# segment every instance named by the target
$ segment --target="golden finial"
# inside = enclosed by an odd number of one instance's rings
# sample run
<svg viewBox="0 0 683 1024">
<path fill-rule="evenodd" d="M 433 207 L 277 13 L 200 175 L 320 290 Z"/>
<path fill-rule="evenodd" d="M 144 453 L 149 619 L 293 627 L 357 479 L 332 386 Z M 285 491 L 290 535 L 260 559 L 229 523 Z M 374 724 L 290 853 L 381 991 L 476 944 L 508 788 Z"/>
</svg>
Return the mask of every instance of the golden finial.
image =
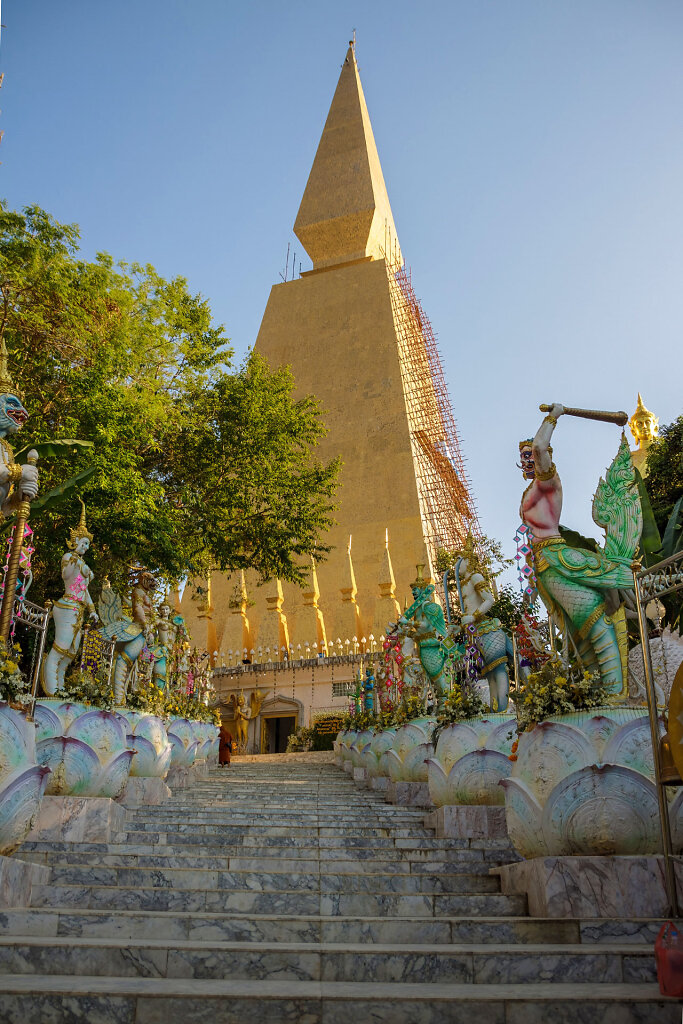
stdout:
<svg viewBox="0 0 683 1024">
<path fill-rule="evenodd" d="M 8 355 L 5 340 L 3 336 L 0 342 L 0 394 L 11 394 L 18 395 L 9 373 L 8 364 Z"/>
<path fill-rule="evenodd" d="M 639 391 L 638 396 L 637 408 L 629 420 L 630 430 L 640 449 L 647 447 L 652 440 L 657 436 L 659 420 L 651 411 L 647 409 Z"/>
<path fill-rule="evenodd" d="M 79 498 L 82 508 L 78 525 L 70 530 L 70 539 L 68 543 L 69 548 L 73 550 L 80 539 L 85 537 L 91 542 L 93 538 L 93 534 L 89 532 L 86 525 L 85 504 L 82 499 Z"/>
</svg>

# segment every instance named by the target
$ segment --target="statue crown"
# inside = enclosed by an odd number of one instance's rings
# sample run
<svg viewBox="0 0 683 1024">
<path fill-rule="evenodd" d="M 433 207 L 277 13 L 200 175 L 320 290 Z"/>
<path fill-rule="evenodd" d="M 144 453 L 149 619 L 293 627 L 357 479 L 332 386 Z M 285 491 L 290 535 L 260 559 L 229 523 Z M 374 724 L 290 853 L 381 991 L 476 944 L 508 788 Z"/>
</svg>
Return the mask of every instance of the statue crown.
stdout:
<svg viewBox="0 0 683 1024">
<path fill-rule="evenodd" d="M 0 342 L 0 394 L 11 394 L 21 399 L 22 397 L 13 382 L 9 373 L 8 364 L 8 354 L 5 340 L 3 336 Z"/>
<path fill-rule="evenodd" d="M 72 549 L 74 549 L 78 541 L 85 537 L 91 542 L 94 536 L 87 528 L 85 514 L 85 504 L 81 498 L 80 500 L 82 508 L 78 525 L 70 530 L 70 539 L 67 545 Z"/>
</svg>

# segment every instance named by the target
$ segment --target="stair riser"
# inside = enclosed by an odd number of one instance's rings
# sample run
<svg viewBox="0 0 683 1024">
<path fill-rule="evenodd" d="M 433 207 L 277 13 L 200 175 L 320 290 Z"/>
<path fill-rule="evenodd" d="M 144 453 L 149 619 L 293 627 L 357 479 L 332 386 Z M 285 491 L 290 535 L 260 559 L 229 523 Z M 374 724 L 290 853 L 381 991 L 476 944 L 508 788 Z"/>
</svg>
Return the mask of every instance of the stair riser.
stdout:
<svg viewBox="0 0 683 1024">
<path fill-rule="evenodd" d="M 365 893 L 353 894 L 321 894 L 304 891 L 294 892 L 220 892 L 201 890 L 144 889 L 51 886 L 38 888 L 33 902 L 33 906 L 118 910 L 163 910 L 183 912 L 237 913 L 340 916 L 419 917 L 478 915 L 491 916 L 520 916 L 526 912 L 526 901 L 524 897 L 489 894 L 437 895 L 418 894 L 414 895 L 388 894 L 379 896 Z"/>
<path fill-rule="evenodd" d="M 546 1024 L 551 1020 L 563 1024 L 680 1024 L 680 1008 L 676 1003 L 662 1000 L 638 1003 L 616 997 L 579 1003 L 574 1000 L 501 1000 L 478 999 L 474 985 L 472 996 L 452 1001 L 447 998 L 417 999 L 395 997 L 384 999 L 322 998 L 318 995 L 269 998 L 257 994 L 244 998 L 225 993 L 204 995 L 200 998 L 189 996 L 156 996 L 80 994 L 3 994 L 2 1003 L 6 1020 L 26 1024 L 43 1024 L 47 1021 L 86 1021 L 91 1024 L 166 1024 L 170 1021 L 181 1021 L 185 1024 L 261 1024 L 267 1021 L 297 1024 L 347 1024 L 351 1021 L 371 1021 L 375 1024 L 472 1024 L 473 1019 L 492 1024 Z"/>
<path fill-rule="evenodd" d="M 159 869 L 164 872 L 171 869 L 183 870 L 200 868 L 206 871 L 248 871 L 253 872 L 270 871 L 336 874 L 409 874 L 417 875 L 464 874 L 489 875 L 490 864 L 474 857 L 470 860 L 437 861 L 427 863 L 399 857 L 368 859 L 358 858 L 332 859 L 319 856 L 319 851 L 309 850 L 302 854 L 300 850 L 296 858 L 289 859 L 273 854 L 258 857 L 228 856 L 217 857 L 164 854 L 160 855 L 102 855 L 94 862 L 92 855 L 35 853 L 21 856 L 24 860 L 48 865 L 55 869 L 53 880 L 59 879 L 55 870 L 95 864 L 99 868 L 120 868 Z"/>
<path fill-rule="evenodd" d="M 487 874 L 443 874 L 439 875 L 396 873 L 387 874 L 373 873 L 353 874 L 303 873 L 303 863 L 289 872 L 283 864 L 273 866 L 282 867 L 281 871 L 249 870 L 208 871 L 201 869 L 185 869 L 159 868 L 155 869 L 60 866 L 53 866 L 51 885 L 140 887 L 191 890 L 209 889 L 218 891 L 247 889 L 251 891 L 269 891 L 294 890 L 336 892 L 425 893 L 498 892 L 500 887 L 499 878 Z"/>
<path fill-rule="evenodd" d="M 581 983 L 613 983 L 656 982 L 654 954 L 584 953 L 566 953 L 530 958 L 521 950 L 513 955 L 501 954 L 494 949 L 489 953 L 411 953 L 407 951 L 379 953 L 298 951 L 256 948 L 249 950 L 225 950 L 217 948 L 203 950 L 173 949 L 153 949 L 143 946 L 47 946 L 23 945 L 20 939 L 14 947 L 1 947 L 0 974 L 53 974 L 122 977 L 147 977 L 318 981 L 486 984 L 517 984 L 542 982 Z"/>
</svg>

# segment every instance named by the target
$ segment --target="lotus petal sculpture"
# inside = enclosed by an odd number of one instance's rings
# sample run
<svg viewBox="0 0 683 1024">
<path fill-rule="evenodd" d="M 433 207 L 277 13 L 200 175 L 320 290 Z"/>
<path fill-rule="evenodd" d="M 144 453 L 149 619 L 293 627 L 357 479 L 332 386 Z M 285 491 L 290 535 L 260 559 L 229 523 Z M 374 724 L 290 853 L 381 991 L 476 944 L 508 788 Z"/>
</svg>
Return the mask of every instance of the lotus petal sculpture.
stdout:
<svg viewBox="0 0 683 1024">
<path fill-rule="evenodd" d="M 196 738 L 192 722 L 188 719 L 180 717 L 171 718 L 170 723 L 167 727 L 168 739 L 172 746 L 171 767 L 189 767 L 194 763 L 200 740 Z"/>
<path fill-rule="evenodd" d="M 439 734 L 435 755 L 427 763 L 431 799 L 435 806 L 462 804 L 503 805 L 504 795 L 499 783 L 511 773 L 511 763 L 508 758 L 516 731 L 514 718 L 505 714 L 492 714 L 482 718 L 474 718 L 445 727 Z"/>
<path fill-rule="evenodd" d="M 391 746 L 387 748 L 386 741 L 378 742 L 376 749 L 378 753 L 378 764 L 376 774 L 388 777 L 393 781 L 427 782 L 427 768 L 426 761 L 435 752 L 430 738 L 436 722 L 435 718 L 423 718 L 414 720 L 387 732 L 392 733 Z"/>
<path fill-rule="evenodd" d="M 131 777 L 156 778 L 164 778 L 171 763 L 172 745 L 168 738 L 163 720 L 152 714 L 127 710 L 121 714 L 126 720 L 128 745 L 137 752 L 130 771 Z"/>
<path fill-rule="evenodd" d="M 52 773 L 46 787 L 46 793 L 53 795 L 70 795 L 117 798 L 122 793 L 128 779 L 135 750 L 127 746 L 125 720 L 119 714 L 92 708 L 76 703 L 51 701 L 48 705 L 40 701 L 36 706 L 36 718 L 40 739 L 36 746 L 37 759 L 51 768 Z"/>
<path fill-rule="evenodd" d="M 656 853 L 659 849 L 659 836 L 656 791 L 653 782 L 653 764 L 647 712 L 640 708 L 627 708 L 622 706 L 553 717 L 522 734 L 510 776 L 501 783 L 504 790 L 508 832 L 517 852 L 525 857 Z M 682 830 L 675 802 L 672 806 L 674 833 Z"/>
<path fill-rule="evenodd" d="M 0 855 L 9 855 L 21 845 L 31 829 L 38 812 L 50 769 L 37 763 L 36 754 L 35 729 L 33 723 L 28 722 L 24 713 L 13 708 L 4 702 L 0 702 Z"/>
</svg>

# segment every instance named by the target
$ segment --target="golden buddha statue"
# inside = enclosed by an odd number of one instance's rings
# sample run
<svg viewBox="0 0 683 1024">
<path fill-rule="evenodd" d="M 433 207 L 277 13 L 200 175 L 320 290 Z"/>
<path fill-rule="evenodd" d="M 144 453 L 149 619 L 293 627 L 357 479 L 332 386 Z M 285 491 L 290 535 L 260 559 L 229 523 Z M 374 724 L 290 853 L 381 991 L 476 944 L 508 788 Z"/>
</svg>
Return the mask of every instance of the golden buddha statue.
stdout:
<svg viewBox="0 0 683 1024">
<path fill-rule="evenodd" d="M 638 401 L 636 410 L 629 421 L 631 432 L 638 446 L 632 453 L 632 462 L 644 478 L 647 473 L 647 462 L 648 450 L 658 431 L 659 420 L 644 404 L 640 393 L 638 393 Z"/>
</svg>

